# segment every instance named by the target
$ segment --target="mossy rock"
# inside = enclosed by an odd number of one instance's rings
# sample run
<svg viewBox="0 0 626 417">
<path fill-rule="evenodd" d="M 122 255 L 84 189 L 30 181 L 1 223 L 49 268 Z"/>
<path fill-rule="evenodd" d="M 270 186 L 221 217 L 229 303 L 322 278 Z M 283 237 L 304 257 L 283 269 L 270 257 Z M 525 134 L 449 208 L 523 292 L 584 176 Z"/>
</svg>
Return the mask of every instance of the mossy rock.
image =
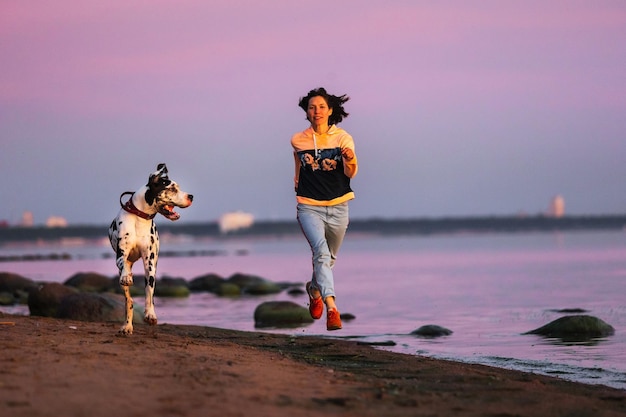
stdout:
<svg viewBox="0 0 626 417">
<path fill-rule="evenodd" d="M 254 313 L 255 327 L 260 328 L 274 327 L 277 328 L 289 328 L 298 327 L 305 324 L 309 324 L 313 322 L 308 309 L 298 304 L 288 301 L 271 301 L 262 303 L 256 308 Z"/>
<path fill-rule="evenodd" d="M 13 293 L 4 291 L 0 291 L 0 306 L 9 306 L 17 304 L 17 300 Z"/>
<path fill-rule="evenodd" d="M 12 291 L 0 291 L 0 305 L 5 306 L 10 306 L 20 304 L 27 304 L 28 300 L 29 292 L 20 289 L 16 289 Z"/>
<path fill-rule="evenodd" d="M 238 285 L 228 282 L 224 282 L 218 286 L 214 294 L 224 297 L 237 297 L 241 295 L 241 289 Z"/>
<path fill-rule="evenodd" d="M 185 298 L 189 296 L 191 292 L 187 286 L 173 285 L 161 285 L 161 283 L 157 283 L 155 290 L 154 295 L 160 297 Z"/>
<path fill-rule="evenodd" d="M 240 288 L 244 289 L 252 286 L 261 284 L 267 280 L 255 275 L 239 273 L 235 273 L 228 278 L 227 282 L 238 285 Z"/>
<path fill-rule="evenodd" d="M 191 291 L 189 289 L 187 281 L 182 278 L 164 277 L 157 281 L 155 287 L 155 296 L 161 297 L 165 297 L 184 298 L 189 296 Z"/>
<path fill-rule="evenodd" d="M 240 273 L 235 273 L 226 280 L 226 283 L 237 285 L 240 289 L 241 294 L 256 295 L 266 295 L 279 293 L 285 289 L 284 285 L 276 283 L 261 277 L 253 275 Z"/>
<path fill-rule="evenodd" d="M 145 294 L 145 277 L 142 275 L 133 275 L 133 285 L 129 289 L 131 297 L 136 297 L 141 296 Z M 119 294 L 123 294 L 123 290 L 121 285 L 119 283 L 119 276 L 115 276 L 112 280 L 113 289 L 115 293 Z"/>
<path fill-rule="evenodd" d="M 275 294 L 279 293 L 284 289 L 280 285 L 270 281 L 264 281 L 259 283 L 248 286 L 242 291 L 246 294 L 255 295 L 264 295 Z"/>
</svg>

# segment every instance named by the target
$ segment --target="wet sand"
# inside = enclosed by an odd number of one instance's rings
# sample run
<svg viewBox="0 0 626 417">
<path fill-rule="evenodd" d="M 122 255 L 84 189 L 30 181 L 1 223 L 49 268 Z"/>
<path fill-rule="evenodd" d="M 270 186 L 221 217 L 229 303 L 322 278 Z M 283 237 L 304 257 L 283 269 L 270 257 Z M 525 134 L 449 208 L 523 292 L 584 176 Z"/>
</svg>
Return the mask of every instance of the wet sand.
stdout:
<svg viewBox="0 0 626 417">
<path fill-rule="evenodd" d="M 481 416 L 626 416 L 626 391 L 600 386 L 575 383 L 545 376 L 382 351 L 357 342 L 304 336 L 295 337 L 258 332 L 245 332 L 196 326 L 161 325 L 155 326 L 136 326 L 132 336 L 118 336 L 119 323 L 97 323 L 0 314 L 0 416 L 87 416 L 91 417 L 158 416 Z"/>
</svg>

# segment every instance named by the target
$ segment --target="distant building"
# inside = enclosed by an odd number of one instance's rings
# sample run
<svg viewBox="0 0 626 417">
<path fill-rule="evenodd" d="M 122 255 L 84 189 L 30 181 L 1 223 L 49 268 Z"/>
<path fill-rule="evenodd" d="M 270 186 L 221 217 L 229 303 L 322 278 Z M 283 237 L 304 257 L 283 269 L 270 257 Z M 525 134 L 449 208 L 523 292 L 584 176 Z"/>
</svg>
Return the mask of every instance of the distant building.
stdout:
<svg viewBox="0 0 626 417">
<path fill-rule="evenodd" d="M 56 227 L 67 227 L 68 223 L 66 219 L 62 217 L 58 216 L 52 216 L 47 219 L 46 223 L 46 227 L 51 227 L 49 228 Z"/>
<path fill-rule="evenodd" d="M 33 213 L 29 211 L 25 211 L 22 215 L 22 220 L 21 218 L 20 226 L 25 227 L 30 227 L 34 226 L 34 218 Z"/>
<path fill-rule="evenodd" d="M 565 213 L 565 203 L 563 197 L 560 195 L 556 195 L 552 200 L 549 206 L 547 214 L 548 216 L 558 218 L 563 217 Z"/>
<path fill-rule="evenodd" d="M 226 233 L 237 230 L 242 229 L 248 228 L 252 226 L 254 222 L 254 216 L 251 214 L 239 211 L 235 212 L 231 212 L 223 214 L 218 221 L 219 227 L 221 233 Z"/>
</svg>

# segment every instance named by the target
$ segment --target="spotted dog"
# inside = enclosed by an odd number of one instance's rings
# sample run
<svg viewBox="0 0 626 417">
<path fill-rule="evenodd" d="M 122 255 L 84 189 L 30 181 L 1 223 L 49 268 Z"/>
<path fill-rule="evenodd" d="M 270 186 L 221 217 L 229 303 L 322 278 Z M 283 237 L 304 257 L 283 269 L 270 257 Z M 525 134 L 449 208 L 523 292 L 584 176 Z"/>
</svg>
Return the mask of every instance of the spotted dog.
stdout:
<svg viewBox="0 0 626 417">
<path fill-rule="evenodd" d="M 165 164 L 159 164 L 156 171 L 150 174 L 148 183 L 135 192 L 124 192 L 120 197 L 121 208 L 118 214 L 109 227 L 109 237 L 112 247 L 116 254 L 116 264 L 119 270 L 119 282 L 124 292 L 125 298 L 125 322 L 119 332 L 123 334 L 133 334 L 133 301 L 130 295 L 130 288 L 133 284 L 132 266 L 140 258 L 143 262 L 145 277 L 145 302 L 144 321 L 151 325 L 157 325 L 157 319 L 153 302 L 159 247 L 159 239 L 156 227 L 153 219 L 158 213 L 173 221 L 180 219 L 180 215 L 174 211 L 174 207 L 186 208 L 192 204 L 193 195 L 180 190 L 178 184 L 168 178 L 168 171 Z M 131 194 L 126 203 L 122 203 L 123 196 Z"/>
</svg>

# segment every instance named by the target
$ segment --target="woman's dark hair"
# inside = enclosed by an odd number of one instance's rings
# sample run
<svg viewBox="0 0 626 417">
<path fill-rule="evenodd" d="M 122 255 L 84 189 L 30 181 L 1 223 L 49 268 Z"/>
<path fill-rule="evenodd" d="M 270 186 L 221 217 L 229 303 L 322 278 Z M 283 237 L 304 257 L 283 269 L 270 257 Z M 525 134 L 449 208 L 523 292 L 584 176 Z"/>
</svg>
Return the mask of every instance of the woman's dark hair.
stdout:
<svg viewBox="0 0 626 417">
<path fill-rule="evenodd" d="M 343 109 L 343 104 L 349 100 L 350 98 L 346 95 L 337 96 L 329 94 L 323 87 L 311 90 L 305 97 L 300 98 L 299 106 L 307 113 L 309 100 L 314 97 L 319 96 L 323 97 L 329 108 L 333 110 L 329 118 L 329 125 L 337 124 L 350 114 Z"/>
</svg>

